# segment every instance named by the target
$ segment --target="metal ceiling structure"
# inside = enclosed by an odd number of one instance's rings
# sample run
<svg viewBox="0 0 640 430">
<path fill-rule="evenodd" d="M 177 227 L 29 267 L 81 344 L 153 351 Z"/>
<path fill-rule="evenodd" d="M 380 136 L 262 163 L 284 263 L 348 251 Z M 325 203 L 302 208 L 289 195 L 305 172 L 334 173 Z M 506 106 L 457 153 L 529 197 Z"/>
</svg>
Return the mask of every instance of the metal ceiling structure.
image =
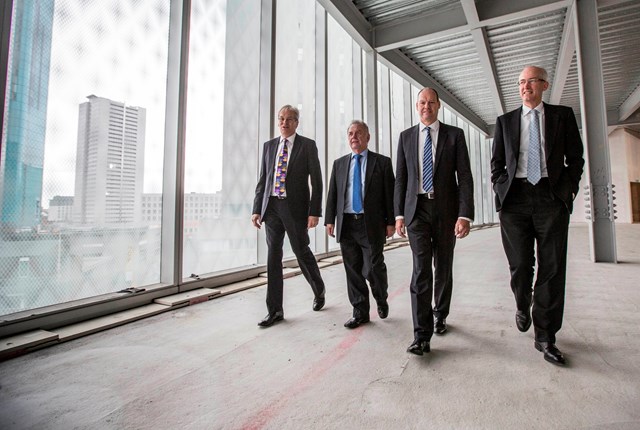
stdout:
<svg viewBox="0 0 640 430">
<path fill-rule="evenodd" d="M 544 67 L 549 74 L 550 88 L 545 94 L 545 102 L 571 106 L 580 120 L 583 91 L 579 77 L 578 56 L 581 51 L 576 1 L 596 1 L 592 0 L 420 0 L 318 0 L 321 5 L 365 48 L 373 51 L 388 64 L 421 85 L 437 88 L 443 101 L 487 134 L 491 136 L 497 116 L 517 108 L 521 103 L 516 82 L 523 67 L 532 64 Z M 603 86 L 608 127 L 626 127 L 640 133 L 640 0 L 597 0 L 597 11 Z"/>
</svg>

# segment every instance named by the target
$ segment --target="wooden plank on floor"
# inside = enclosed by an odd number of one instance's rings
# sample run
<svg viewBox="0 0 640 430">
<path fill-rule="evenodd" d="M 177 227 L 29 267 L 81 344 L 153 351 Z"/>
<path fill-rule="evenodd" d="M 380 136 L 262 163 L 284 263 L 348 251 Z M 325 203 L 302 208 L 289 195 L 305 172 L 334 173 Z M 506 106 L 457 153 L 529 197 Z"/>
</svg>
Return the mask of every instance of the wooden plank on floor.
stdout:
<svg viewBox="0 0 640 430">
<path fill-rule="evenodd" d="M 58 335 L 49 331 L 41 330 L 36 330 L 0 339 L 0 359 L 9 358 L 21 354 L 34 347 L 48 343 L 58 341 Z"/>
<path fill-rule="evenodd" d="M 128 323 L 140 319 L 161 313 L 166 311 L 172 309 L 170 306 L 154 303 L 153 303 L 113 314 L 74 324 L 53 330 L 59 337 L 60 341 L 66 341 Z"/>
<path fill-rule="evenodd" d="M 322 260 L 318 262 L 318 267 L 321 268 L 322 268 L 334 265 L 339 263 L 324 261 L 326 260 Z"/>
<path fill-rule="evenodd" d="M 297 275 L 301 273 L 301 269 L 297 268 L 290 268 L 286 267 L 284 268 L 283 269 L 283 279 L 286 279 Z M 266 272 L 258 274 L 260 277 L 267 278 L 267 274 Z"/>
<path fill-rule="evenodd" d="M 342 260 L 342 255 L 339 254 L 337 255 L 320 260 L 320 262 L 328 262 L 332 264 L 337 264 L 342 263 L 343 259 Z"/>
<path fill-rule="evenodd" d="M 218 289 L 202 288 L 155 299 L 154 302 L 156 303 L 173 307 L 183 305 L 191 305 L 207 301 L 221 293 Z"/>
<path fill-rule="evenodd" d="M 216 287 L 217 289 L 221 291 L 221 296 L 238 292 L 244 290 L 267 284 L 267 279 L 259 276 L 260 277 L 253 278 L 230 284 L 224 286 Z"/>
</svg>

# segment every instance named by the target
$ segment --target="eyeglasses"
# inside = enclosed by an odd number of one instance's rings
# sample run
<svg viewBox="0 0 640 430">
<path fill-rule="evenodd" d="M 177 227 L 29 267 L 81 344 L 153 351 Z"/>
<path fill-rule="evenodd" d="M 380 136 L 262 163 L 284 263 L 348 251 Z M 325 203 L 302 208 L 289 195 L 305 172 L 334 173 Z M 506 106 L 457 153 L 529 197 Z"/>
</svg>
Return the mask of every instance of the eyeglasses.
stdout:
<svg viewBox="0 0 640 430">
<path fill-rule="evenodd" d="M 522 79 L 518 81 L 518 85 L 521 86 L 526 84 L 527 83 L 531 84 L 532 85 L 537 82 L 545 82 L 545 80 L 540 78 L 530 78 L 528 79 Z"/>
<path fill-rule="evenodd" d="M 288 123 L 297 122 L 297 119 L 295 118 L 287 118 L 279 117 L 278 119 L 279 123 Z"/>
</svg>

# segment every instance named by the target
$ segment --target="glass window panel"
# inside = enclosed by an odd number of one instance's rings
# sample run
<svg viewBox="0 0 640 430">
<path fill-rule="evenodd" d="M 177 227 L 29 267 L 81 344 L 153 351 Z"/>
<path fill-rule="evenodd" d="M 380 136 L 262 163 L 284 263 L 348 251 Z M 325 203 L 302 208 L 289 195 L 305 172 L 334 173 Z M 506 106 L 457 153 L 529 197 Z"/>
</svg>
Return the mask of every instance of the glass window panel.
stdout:
<svg viewBox="0 0 640 430">
<path fill-rule="evenodd" d="M 395 151 L 396 145 L 400 134 L 405 128 L 405 116 L 411 113 L 406 110 L 409 105 L 409 101 L 405 100 L 404 87 L 406 81 L 399 75 L 391 70 L 391 87 L 390 85 L 391 95 L 390 99 L 391 103 L 391 130 L 389 147 L 391 148 L 388 155 L 394 160 L 396 156 Z"/>
<path fill-rule="evenodd" d="M 193 0 L 191 15 L 186 129 L 184 229 L 183 248 L 183 277 L 226 270 L 257 263 L 257 234 L 250 221 L 258 167 L 258 154 L 261 143 L 258 138 L 258 122 L 250 119 L 258 117 L 260 24 L 260 0 L 241 0 L 230 2 L 223 0 Z"/>
<path fill-rule="evenodd" d="M 389 68 L 378 61 L 378 114 L 380 119 L 378 129 L 378 143 L 377 152 L 389 156 L 391 147 L 390 144 L 391 139 L 390 118 L 390 113 L 391 103 L 390 99 Z"/>
<path fill-rule="evenodd" d="M 160 222 L 141 210 L 143 202 L 155 202 L 162 191 L 163 146 L 169 17 L 169 0 L 59 0 L 54 1 L 14 1 L 7 99 L 0 171 L 1 206 L 0 231 L 0 315 L 157 283 L 160 269 Z"/>
<path fill-rule="evenodd" d="M 316 132 L 315 116 L 316 56 L 316 2 L 312 0 L 277 0 L 276 21 L 287 25 L 277 26 L 276 35 L 275 95 L 274 104 L 275 108 L 274 123 L 274 137 L 278 135 L 276 116 L 280 107 L 287 104 L 297 107 L 300 111 L 300 118 L 297 133 L 315 140 Z M 284 249 L 284 257 L 294 257 L 287 239 Z M 310 233 L 310 247 L 312 251 L 316 250 L 316 234 Z M 321 158 L 321 166 L 325 164 Z"/>
<path fill-rule="evenodd" d="M 338 24 L 330 15 L 328 21 L 328 40 L 327 85 L 328 99 L 327 103 L 328 119 L 328 127 L 327 150 L 328 166 L 327 178 L 329 177 L 334 160 L 350 152 L 350 148 L 347 139 L 347 129 L 349 124 L 354 118 L 353 108 L 354 104 L 353 96 L 354 92 L 353 86 L 354 78 L 352 39 Z M 329 237 L 329 249 L 333 250 L 339 247 L 334 238 Z"/>
</svg>

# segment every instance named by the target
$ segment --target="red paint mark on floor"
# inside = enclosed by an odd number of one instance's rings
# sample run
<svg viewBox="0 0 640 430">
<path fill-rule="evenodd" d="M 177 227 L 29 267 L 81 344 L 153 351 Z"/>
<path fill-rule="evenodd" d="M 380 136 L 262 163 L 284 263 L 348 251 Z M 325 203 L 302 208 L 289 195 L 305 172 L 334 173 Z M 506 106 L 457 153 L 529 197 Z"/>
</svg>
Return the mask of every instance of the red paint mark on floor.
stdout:
<svg viewBox="0 0 640 430">
<path fill-rule="evenodd" d="M 309 386 L 315 383 L 332 367 L 338 362 L 344 358 L 349 351 L 358 341 L 364 329 L 360 328 L 354 330 L 331 351 L 324 356 L 324 358 L 317 363 L 295 384 L 291 388 L 286 390 L 286 394 L 262 409 L 249 419 L 247 423 L 242 426 L 242 430 L 257 430 L 262 428 L 285 407 L 288 401 L 303 391 Z"/>
<path fill-rule="evenodd" d="M 363 332 L 363 328 L 359 328 L 352 331 L 332 350 L 323 356 L 321 360 L 313 365 L 310 371 L 305 374 L 300 380 L 291 387 L 285 391 L 286 394 L 282 396 L 253 415 L 241 428 L 243 430 L 258 430 L 264 427 L 284 408 L 291 398 L 295 397 L 311 385 L 315 384 L 326 372 L 344 358 L 353 346 L 357 343 Z M 408 291 L 408 288 L 398 288 L 389 295 L 387 300 L 390 302 L 398 296 Z"/>
</svg>

